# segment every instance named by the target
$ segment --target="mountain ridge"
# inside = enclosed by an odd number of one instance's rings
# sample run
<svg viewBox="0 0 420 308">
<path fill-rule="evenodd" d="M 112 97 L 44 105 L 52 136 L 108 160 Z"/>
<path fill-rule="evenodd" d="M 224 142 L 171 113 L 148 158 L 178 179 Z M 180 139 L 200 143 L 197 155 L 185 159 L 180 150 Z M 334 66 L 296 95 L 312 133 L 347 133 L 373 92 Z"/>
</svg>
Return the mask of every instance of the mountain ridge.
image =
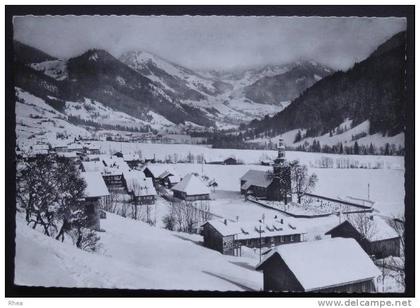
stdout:
<svg viewBox="0 0 420 308">
<path fill-rule="evenodd" d="M 325 77 L 306 90 L 287 107 L 281 112 L 272 117 L 261 120 L 255 120 L 250 123 L 250 127 L 255 130 L 256 134 L 270 131 L 274 136 L 294 129 L 306 129 L 308 137 L 312 137 L 321 135 L 333 130 L 347 119 L 353 120 L 353 125 L 357 125 L 367 120 L 371 121 L 369 134 L 382 133 L 392 136 L 404 131 L 404 116 L 406 93 L 404 89 L 405 43 L 405 32 L 400 32 L 382 44 L 366 59 L 356 64 L 350 69 L 344 72 L 340 71 Z"/>
</svg>

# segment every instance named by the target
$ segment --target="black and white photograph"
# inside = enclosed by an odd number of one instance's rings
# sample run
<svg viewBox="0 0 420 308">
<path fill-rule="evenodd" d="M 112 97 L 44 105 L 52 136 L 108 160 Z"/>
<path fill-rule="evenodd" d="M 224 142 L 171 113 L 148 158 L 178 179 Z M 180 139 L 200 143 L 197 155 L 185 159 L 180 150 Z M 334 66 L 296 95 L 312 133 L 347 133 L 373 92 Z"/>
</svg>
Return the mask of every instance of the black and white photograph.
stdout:
<svg viewBox="0 0 420 308">
<path fill-rule="evenodd" d="M 159 292 L 210 294 L 294 295 L 323 293 L 346 296 L 355 294 L 407 296 L 414 288 L 414 191 L 408 189 L 414 181 L 414 82 L 411 23 L 398 9 L 360 14 L 340 15 L 318 8 L 319 15 L 286 13 L 249 14 L 207 13 L 154 13 L 138 6 L 131 11 L 102 13 L 46 12 L 28 9 L 12 11 L 10 39 L 5 41 L 10 57 L 5 81 L 11 86 L 6 103 L 11 151 L 9 170 L 12 183 L 7 191 L 8 232 L 11 238 L 12 285 L 23 290 L 57 288 L 66 290 L 97 290 Z"/>
</svg>

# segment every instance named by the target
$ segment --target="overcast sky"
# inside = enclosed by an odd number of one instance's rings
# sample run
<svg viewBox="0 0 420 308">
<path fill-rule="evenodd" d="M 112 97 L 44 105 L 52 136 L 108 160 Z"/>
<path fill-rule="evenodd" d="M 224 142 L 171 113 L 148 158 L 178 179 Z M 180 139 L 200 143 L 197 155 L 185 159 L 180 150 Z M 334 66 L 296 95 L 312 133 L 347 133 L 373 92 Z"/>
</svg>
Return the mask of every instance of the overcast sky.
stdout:
<svg viewBox="0 0 420 308">
<path fill-rule="evenodd" d="M 116 57 L 129 50 L 147 50 L 171 61 L 193 69 L 230 69 L 276 63 L 280 64 L 299 59 L 311 59 L 330 66 L 335 69 L 347 69 L 357 61 L 365 59 L 377 46 L 396 33 L 406 29 L 406 22 L 404 18 L 327 18 L 305 17 L 202 17 L 182 16 L 178 17 L 110 16 L 55 16 L 40 17 L 27 16 L 14 18 L 14 38 L 56 57 L 65 58 L 76 56 L 91 48 L 105 49 Z"/>
</svg>

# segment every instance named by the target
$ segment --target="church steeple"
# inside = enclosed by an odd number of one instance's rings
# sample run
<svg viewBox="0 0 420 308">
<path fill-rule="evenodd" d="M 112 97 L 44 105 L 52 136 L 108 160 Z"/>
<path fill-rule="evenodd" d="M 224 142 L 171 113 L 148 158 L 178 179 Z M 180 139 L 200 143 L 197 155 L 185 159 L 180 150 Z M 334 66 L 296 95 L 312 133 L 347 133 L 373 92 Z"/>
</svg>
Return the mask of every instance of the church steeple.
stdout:
<svg viewBox="0 0 420 308">
<path fill-rule="evenodd" d="M 275 174 L 278 173 L 278 169 L 283 167 L 286 165 L 285 148 L 283 139 L 280 138 L 277 147 L 278 153 L 277 157 L 274 161 L 274 172 Z"/>
</svg>

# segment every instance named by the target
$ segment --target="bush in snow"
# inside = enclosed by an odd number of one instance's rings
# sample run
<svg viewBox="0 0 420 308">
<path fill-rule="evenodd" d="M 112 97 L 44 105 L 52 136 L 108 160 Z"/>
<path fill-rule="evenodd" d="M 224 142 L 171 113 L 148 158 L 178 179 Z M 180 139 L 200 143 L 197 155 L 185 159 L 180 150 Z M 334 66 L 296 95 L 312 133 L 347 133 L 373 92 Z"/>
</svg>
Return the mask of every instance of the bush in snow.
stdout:
<svg viewBox="0 0 420 308">
<path fill-rule="evenodd" d="M 174 231 L 176 226 L 176 222 L 175 217 L 172 212 L 164 216 L 162 220 L 164 225 L 164 228 L 171 231 Z"/>
</svg>

